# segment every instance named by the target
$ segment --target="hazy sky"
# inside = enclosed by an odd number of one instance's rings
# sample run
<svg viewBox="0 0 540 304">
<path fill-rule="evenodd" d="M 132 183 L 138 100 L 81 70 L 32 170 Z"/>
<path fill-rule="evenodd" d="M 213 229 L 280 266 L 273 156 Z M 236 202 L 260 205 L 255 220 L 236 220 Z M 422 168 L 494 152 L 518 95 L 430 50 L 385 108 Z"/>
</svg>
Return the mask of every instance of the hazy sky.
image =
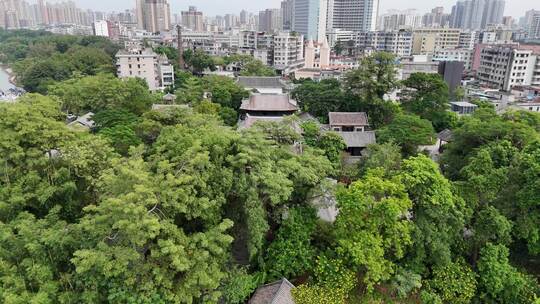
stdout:
<svg viewBox="0 0 540 304">
<path fill-rule="evenodd" d="M 214 15 L 230 13 L 238 13 L 240 10 L 245 9 L 251 12 L 255 12 L 265 8 L 279 7 L 281 0 L 169 0 L 171 4 L 173 13 L 186 9 L 190 5 L 196 6 L 207 15 Z M 432 8 L 436 6 L 445 6 L 446 10 L 450 11 L 452 5 L 457 1 L 455 0 L 380 0 L 380 8 L 382 13 L 389 9 L 402 9 L 415 8 L 421 13 L 427 12 Z M 104 11 L 118 11 L 135 6 L 135 0 L 73 0 L 81 6 L 81 7 Z M 540 9 L 540 0 L 506 0 L 506 6 L 505 15 L 510 15 L 517 17 L 524 15 L 524 12 L 530 9 Z M 57 0 L 49 0 L 49 2 L 54 2 Z"/>
</svg>

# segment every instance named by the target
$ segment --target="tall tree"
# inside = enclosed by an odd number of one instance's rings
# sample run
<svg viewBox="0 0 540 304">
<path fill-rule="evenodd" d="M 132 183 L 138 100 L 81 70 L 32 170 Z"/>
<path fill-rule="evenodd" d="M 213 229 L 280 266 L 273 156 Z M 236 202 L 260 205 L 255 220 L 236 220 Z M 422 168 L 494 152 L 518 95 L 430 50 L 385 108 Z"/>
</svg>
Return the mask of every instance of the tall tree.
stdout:
<svg viewBox="0 0 540 304">
<path fill-rule="evenodd" d="M 418 115 L 423 118 L 431 121 L 437 131 L 441 131 L 445 129 L 455 127 L 457 120 L 457 116 L 453 113 L 449 111 L 449 87 L 439 74 L 413 73 L 407 80 L 403 81 L 405 95 L 401 100 L 404 108 L 410 112 Z"/>
<path fill-rule="evenodd" d="M 416 271 L 420 273 L 424 272 L 429 265 L 448 265 L 452 259 L 453 248 L 462 236 L 465 222 L 465 207 L 462 198 L 455 194 L 452 185 L 440 172 L 437 164 L 425 156 L 421 155 L 403 161 L 400 177 L 403 184 L 407 190 L 409 196 L 413 203 L 412 214 L 414 225 L 412 232 L 413 246 L 409 256 Z"/>
<path fill-rule="evenodd" d="M 377 52 L 372 55 L 364 58 L 361 60 L 359 68 L 351 71 L 345 75 L 344 85 L 346 90 L 357 96 L 369 101 L 376 98 L 382 100 L 387 93 L 398 87 L 399 83 L 397 76 L 397 61 L 394 54 L 386 52 Z"/>
<path fill-rule="evenodd" d="M 363 272 L 364 282 L 369 290 L 373 289 L 374 285 L 389 279 L 394 270 L 396 260 L 402 258 L 411 242 L 411 223 L 406 216 L 408 210 L 412 207 L 412 203 L 400 181 L 396 179 L 385 179 L 381 170 L 369 171 L 363 179 L 352 184 L 349 189 L 341 192 L 338 197 L 338 204 L 340 212 L 335 223 L 335 236 L 338 253 L 354 271 Z"/>
<path fill-rule="evenodd" d="M 423 145 L 429 145 L 434 143 L 435 133 L 432 125 L 428 120 L 422 119 L 415 115 L 400 114 L 389 124 L 376 132 L 379 140 L 384 143 L 389 142 L 393 142 L 400 146 L 404 155 L 414 155 L 418 150 L 418 146 Z"/>
</svg>

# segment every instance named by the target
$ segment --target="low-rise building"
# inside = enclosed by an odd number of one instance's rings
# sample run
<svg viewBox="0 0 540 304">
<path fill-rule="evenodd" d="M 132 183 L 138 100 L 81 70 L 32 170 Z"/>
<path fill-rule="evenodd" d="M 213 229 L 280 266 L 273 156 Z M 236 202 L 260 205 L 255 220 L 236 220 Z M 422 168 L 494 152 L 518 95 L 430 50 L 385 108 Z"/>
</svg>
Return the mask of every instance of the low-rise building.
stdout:
<svg viewBox="0 0 540 304">
<path fill-rule="evenodd" d="M 510 91 L 514 86 L 533 85 L 533 86 L 540 85 L 540 47 L 531 45 L 489 45 L 483 47 L 480 52 L 480 60 L 477 75 L 478 79 L 482 85 L 492 88 L 506 91 Z"/>
<path fill-rule="evenodd" d="M 284 117 L 292 115 L 298 112 L 299 108 L 295 100 L 291 99 L 287 94 L 253 94 L 248 98 L 243 101 L 240 110 L 239 128 L 248 128 L 259 121 L 273 121 L 277 122 L 282 121 Z"/>
<path fill-rule="evenodd" d="M 141 78 L 145 80 L 148 86 L 151 91 L 162 90 L 166 87 L 174 84 L 174 68 L 165 55 L 160 55 L 149 49 L 134 49 L 132 50 L 121 50 L 116 54 L 117 64 L 117 76 L 121 78 Z"/>
<path fill-rule="evenodd" d="M 239 76 L 237 79 L 237 83 L 246 89 L 254 93 L 267 94 L 283 94 L 291 89 L 289 85 L 278 76 L 273 77 L 251 76 Z"/>
<path fill-rule="evenodd" d="M 248 302 L 248 304 L 295 304 L 291 291 L 296 287 L 286 279 L 284 278 L 276 282 L 261 286 L 256 290 L 254 294 Z"/>
<path fill-rule="evenodd" d="M 357 47 L 365 53 L 369 53 L 372 51 L 383 51 L 392 53 L 398 56 L 409 56 L 412 54 L 413 40 L 412 32 L 404 30 L 398 31 L 385 31 L 363 32 L 357 33 L 356 42 Z"/>
<path fill-rule="evenodd" d="M 454 28 L 426 28 L 422 29 L 417 29 L 413 30 L 413 41 L 412 54 L 420 54 L 433 53 L 436 51 L 444 49 L 453 49 L 458 47 L 460 42 L 460 36 L 461 30 Z"/>
<path fill-rule="evenodd" d="M 432 61 L 456 61 L 463 62 L 465 70 L 471 70 L 473 61 L 473 49 L 443 49 L 437 51 L 433 54 Z"/>
<path fill-rule="evenodd" d="M 461 115 L 465 115 L 474 113 L 478 107 L 477 105 L 467 102 L 452 102 L 450 103 L 451 107 L 451 110 L 456 113 Z"/>
<path fill-rule="evenodd" d="M 409 78 L 411 74 L 416 73 L 423 73 L 434 74 L 439 72 L 439 62 L 432 61 L 430 56 L 416 56 L 405 58 L 400 62 L 400 67 L 398 71 L 398 76 L 400 80 L 405 80 Z"/>
<path fill-rule="evenodd" d="M 369 130 L 369 122 L 366 113 L 362 112 L 329 112 L 329 122 L 328 129 L 340 135 L 343 139 L 346 145 L 346 151 L 349 156 L 354 157 L 362 156 L 363 150 L 372 144 L 376 144 L 376 139 L 375 132 Z"/>
</svg>

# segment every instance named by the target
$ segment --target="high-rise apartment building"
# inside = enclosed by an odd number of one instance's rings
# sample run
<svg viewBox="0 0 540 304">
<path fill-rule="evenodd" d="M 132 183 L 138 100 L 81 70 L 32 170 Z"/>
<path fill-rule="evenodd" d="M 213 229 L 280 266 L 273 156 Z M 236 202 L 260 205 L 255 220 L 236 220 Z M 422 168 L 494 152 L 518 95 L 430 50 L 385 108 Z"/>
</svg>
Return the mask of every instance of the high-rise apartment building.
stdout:
<svg viewBox="0 0 540 304">
<path fill-rule="evenodd" d="M 48 3 L 42 0 L 32 3 L 25 0 L 0 0 L 0 28 L 7 28 L 11 29 L 24 28 L 40 25 L 55 25 L 62 24 L 81 25 L 88 26 L 92 25 L 94 21 L 103 19 L 104 14 L 87 10 L 83 10 L 77 7 L 74 1 L 66 1 L 54 3 Z"/>
<path fill-rule="evenodd" d="M 338 29 L 356 31 L 373 31 L 376 29 L 379 4 L 379 0 L 328 0 L 328 29 Z"/>
<path fill-rule="evenodd" d="M 202 31 L 204 30 L 203 19 L 203 13 L 197 10 L 195 6 L 190 6 L 188 10 L 189 11 L 182 11 L 181 14 L 181 23 L 183 27 L 188 28 L 194 31 Z"/>
<path fill-rule="evenodd" d="M 244 10 L 243 9 L 240 13 L 239 18 L 240 16 L 240 24 L 245 25 L 249 23 L 249 15 L 248 11 Z"/>
<path fill-rule="evenodd" d="M 459 1 L 453 6 L 450 21 L 450 27 L 475 30 L 483 29 L 492 24 L 501 24 L 503 21 L 503 16 L 505 5 L 505 0 L 466 0 L 464 1 Z"/>
<path fill-rule="evenodd" d="M 281 9 L 268 9 L 259 12 L 259 30 L 266 32 L 276 32 L 280 30 L 282 26 L 282 16 Z"/>
<path fill-rule="evenodd" d="M 540 11 L 535 11 L 532 15 L 529 22 L 526 24 L 527 36 L 530 39 L 540 39 Z"/>
<path fill-rule="evenodd" d="M 432 9 L 430 13 L 426 13 L 422 18 L 422 23 L 424 27 L 443 27 L 447 26 L 449 22 L 450 16 L 449 14 L 445 14 L 444 9 L 444 7 L 434 7 L 436 8 Z"/>
<path fill-rule="evenodd" d="M 292 26 L 292 30 L 304 35 L 306 39 L 311 40 L 323 41 L 326 35 L 328 0 L 294 0 L 294 5 Z"/>
<path fill-rule="evenodd" d="M 294 0 L 285 0 L 281 2 L 282 25 L 283 30 L 291 30 L 292 28 L 293 17 L 294 9 Z"/>
<path fill-rule="evenodd" d="M 111 32 L 111 24 L 112 22 L 104 20 L 97 20 L 99 21 L 95 21 L 93 25 L 94 31 L 94 35 L 96 36 L 109 37 L 109 36 Z"/>
<path fill-rule="evenodd" d="M 391 10 L 386 14 L 379 16 L 378 29 L 382 31 L 390 31 L 404 29 L 410 29 L 414 28 L 421 27 L 422 20 L 421 16 L 417 14 L 416 10 L 411 9 L 403 11 Z"/>
<path fill-rule="evenodd" d="M 136 4 L 137 13 L 138 27 L 152 33 L 171 30 L 170 6 L 167 0 L 137 0 Z"/>
</svg>

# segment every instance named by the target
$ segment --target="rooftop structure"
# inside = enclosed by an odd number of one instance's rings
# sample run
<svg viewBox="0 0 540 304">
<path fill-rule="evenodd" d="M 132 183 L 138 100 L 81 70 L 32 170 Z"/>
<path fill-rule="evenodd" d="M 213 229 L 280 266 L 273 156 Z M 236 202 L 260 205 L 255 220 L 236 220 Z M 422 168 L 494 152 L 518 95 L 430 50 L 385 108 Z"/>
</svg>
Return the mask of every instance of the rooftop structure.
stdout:
<svg viewBox="0 0 540 304">
<path fill-rule="evenodd" d="M 248 304 L 295 304 L 291 292 L 291 290 L 296 287 L 286 279 L 284 278 L 276 282 L 262 286 L 258 288 L 253 296 L 249 301 Z"/>
<path fill-rule="evenodd" d="M 332 128 L 337 127 L 341 128 L 349 126 L 362 127 L 369 127 L 368 119 L 366 113 L 362 112 L 329 112 L 329 123 Z"/>
<path fill-rule="evenodd" d="M 245 88 L 251 91 L 254 91 L 258 93 L 265 94 L 282 94 L 286 85 L 279 76 L 273 77 L 246 76 L 239 76 L 237 82 Z"/>
<path fill-rule="evenodd" d="M 246 112 L 272 113 L 293 114 L 299 109 L 297 105 L 295 100 L 290 99 L 288 95 L 282 94 L 253 94 L 247 99 L 243 101 L 240 110 Z"/>
</svg>

